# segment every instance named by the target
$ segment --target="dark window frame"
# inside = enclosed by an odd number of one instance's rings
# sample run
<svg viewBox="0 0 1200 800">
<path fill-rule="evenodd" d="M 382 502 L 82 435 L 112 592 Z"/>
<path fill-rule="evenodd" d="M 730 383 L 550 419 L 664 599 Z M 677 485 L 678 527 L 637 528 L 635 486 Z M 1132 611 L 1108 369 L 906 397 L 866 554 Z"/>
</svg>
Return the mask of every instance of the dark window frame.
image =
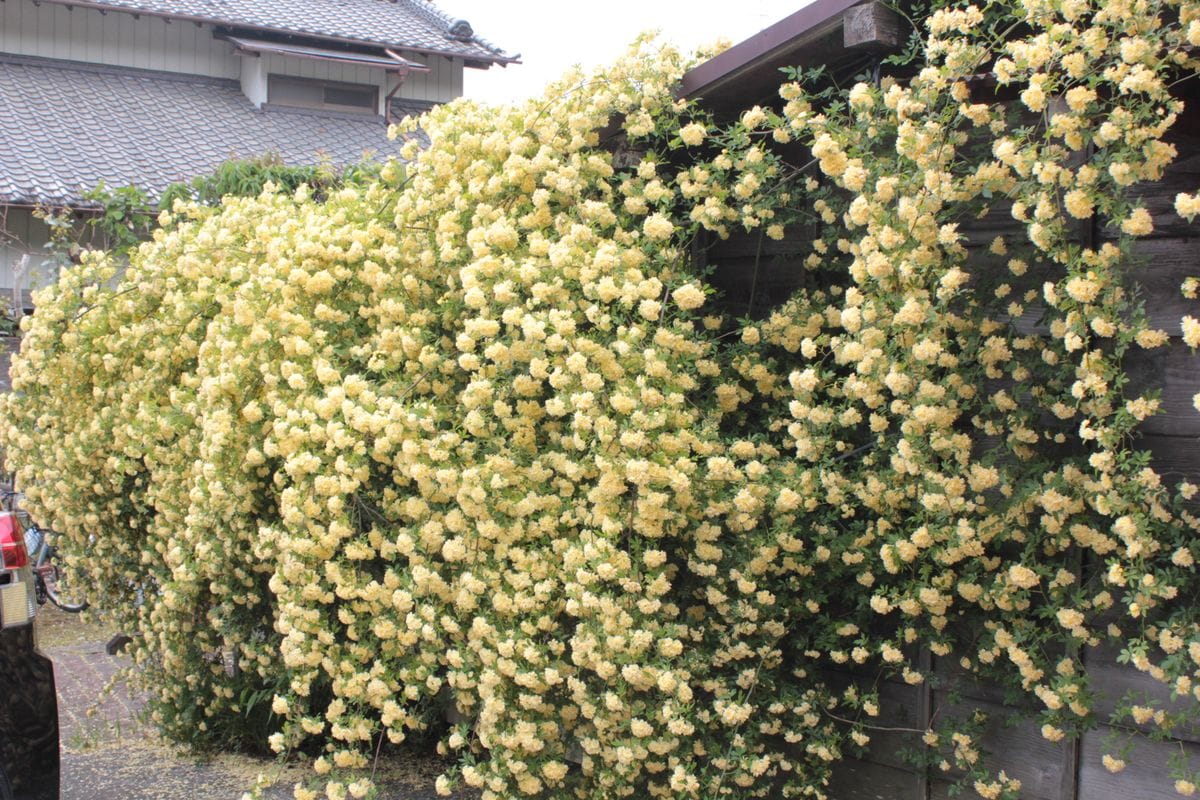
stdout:
<svg viewBox="0 0 1200 800">
<path fill-rule="evenodd" d="M 272 105 L 321 110 L 326 110 L 375 116 L 379 115 L 379 87 L 371 84 L 352 83 L 271 73 L 267 77 L 267 102 Z M 330 93 L 362 93 L 365 101 L 369 95 L 370 103 L 346 104 L 329 101 Z M 280 89 L 285 87 L 301 90 L 288 92 L 281 96 Z M 311 94 L 311 99 L 303 98 L 303 94 Z"/>
</svg>

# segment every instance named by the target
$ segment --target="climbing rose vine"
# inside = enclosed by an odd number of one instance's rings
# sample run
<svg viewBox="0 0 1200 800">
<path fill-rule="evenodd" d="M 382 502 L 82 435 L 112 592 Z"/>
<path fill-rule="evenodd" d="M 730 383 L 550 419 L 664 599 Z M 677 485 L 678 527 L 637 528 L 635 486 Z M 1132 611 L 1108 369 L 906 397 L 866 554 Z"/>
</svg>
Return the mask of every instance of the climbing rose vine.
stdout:
<svg viewBox="0 0 1200 800">
<path fill-rule="evenodd" d="M 934 677 L 919 651 L 1030 695 L 1044 736 L 1054 742 L 1097 723 L 1080 649 L 1107 642 L 1194 707 L 1200 659 L 1191 483 L 1168 487 L 1136 449 L 1135 426 L 1158 408 L 1157 394 L 1130 390 L 1124 364 L 1169 339 L 1151 327 L 1126 287 L 1136 242 L 1157 224 L 1130 187 L 1159 179 L 1176 154 L 1166 139 L 1183 108 L 1171 84 L 1197 71 L 1200 7 L 1194 0 L 960 6 L 932 13 L 916 66 L 844 91 L 809 73 L 782 85 L 778 109 L 754 107 L 726 126 L 672 93 L 689 60 L 646 39 L 602 74 L 566 76 L 537 101 L 500 109 L 458 100 L 420 119 L 429 146 L 413 144 L 375 180 L 316 201 L 303 189 L 228 200 L 218 209 L 179 203 L 121 273 L 98 252 L 39 295 L 1 412 L 0 436 L 36 515 L 64 532 L 70 564 L 85 569 L 96 600 L 135 636 L 133 652 L 158 727 L 175 739 L 213 747 L 267 741 L 275 751 L 311 753 L 316 777 L 295 789 L 296 798 L 363 796 L 372 789 L 357 773 L 380 744 L 435 732 L 452 765 L 438 787 L 476 786 L 485 798 L 821 796 L 834 762 L 869 742 L 882 705 L 878 683 L 829 680 L 837 669 L 919 684 Z M 755 319 L 728 319 L 692 256 L 695 240 L 748 229 L 795 242 L 806 264 L 805 288 Z M 982 768 L 975 717 L 946 716 L 922 736 L 928 758 L 988 798 L 1017 796 L 1020 783 Z M 1124 705 L 1117 713 L 1169 734 L 1178 710 Z M 991 214 L 1017 234 L 970 242 L 964 221 Z M 1181 193 L 1174 212 L 1191 221 L 1200 200 Z M 1175 787 L 1189 795 L 1193 777 L 1181 764 Z M 1200 325 L 1187 317 L 1183 337 L 1195 347 Z"/>
</svg>

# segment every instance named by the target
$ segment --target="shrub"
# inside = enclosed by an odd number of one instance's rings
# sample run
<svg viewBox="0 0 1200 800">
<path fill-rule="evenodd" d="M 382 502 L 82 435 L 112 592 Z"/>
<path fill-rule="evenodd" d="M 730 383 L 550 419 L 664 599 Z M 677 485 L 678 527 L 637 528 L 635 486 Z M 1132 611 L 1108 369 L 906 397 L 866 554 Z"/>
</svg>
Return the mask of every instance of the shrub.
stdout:
<svg viewBox="0 0 1200 800">
<path fill-rule="evenodd" d="M 1044 735 L 1055 740 L 1095 722 L 1077 648 L 1111 638 L 1138 667 L 1189 695 L 1200 655 L 1192 571 L 1195 523 L 1129 441 L 1156 398 L 1124 395 L 1126 355 L 1163 342 L 1121 287 L 1131 242 L 1153 223 L 1125 186 L 1159 177 L 1173 154 L 1162 139 L 1180 108 L 1165 82 L 1197 65 L 1185 42 L 1198 26 L 1195 3 L 1159 2 L 1129 13 L 1034 6 L 936 11 L 917 75 L 840 92 L 811 75 L 782 86 L 783 111 L 753 108 L 724 128 L 671 92 L 687 61 L 646 41 L 601 76 L 568 75 L 538 103 L 495 109 L 460 100 L 421 119 L 431 145 L 316 203 L 305 189 L 175 208 L 116 285 L 104 254 L 93 254 L 39 298 L 4 407 L 2 435 L 35 511 L 64 531 L 106 606 L 137 632 L 135 654 L 160 728 L 178 740 L 226 746 L 266 737 L 277 752 L 315 744 L 328 798 L 369 791 L 342 770 L 363 766 L 381 736 L 397 744 L 432 727 L 457 763 L 438 788 L 461 781 L 492 797 L 819 796 L 834 761 L 868 740 L 881 700 L 870 684 L 841 690 L 822 671 L 844 663 L 916 684 L 928 678 L 913 655 L 915 643 L 1039 699 Z M 724 319 L 686 254 L 695 232 L 756 228 L 779 238 L 815 220 L 808 262 L 815 284 L 759 321 Z M 1014 796 L 1019 784 L 981 769 L 971 721 L 949 720 L 924 740 L 985 797 Z M 971 259 L 955 222 L 1005 201 L 1028 235 L 991 243 L 998 269 Z M 1036 113 L 1061 94 L 1068 109 L 1019 124 L 1004 103 L 976 101 L 964 80 L 987 66 Z M 1124 223 L 1120 240 L 1090 249 L 1068 241 L 1069 215 Z M 618 168 L 597 133 L 617 119 L 638 163 Z M 1048 334 L 1020 334 L 1013 320 L 1040 295 Z M 813 165 L 788 165 L 777 143 L 809 143 Z M 1043 281 L 1032 295 L 1013 286 L 1025 272 Z M 1097 154 L 1085 165 L 1069 154 L 1089 141 Z M 1075 568 L 1083 554 L 1105 567 L 1092 576 Z M 1025 33 L 999 38 L 1015 17 Z M 441 726 L 448 705 L 461 721 Z"/>
</svg>

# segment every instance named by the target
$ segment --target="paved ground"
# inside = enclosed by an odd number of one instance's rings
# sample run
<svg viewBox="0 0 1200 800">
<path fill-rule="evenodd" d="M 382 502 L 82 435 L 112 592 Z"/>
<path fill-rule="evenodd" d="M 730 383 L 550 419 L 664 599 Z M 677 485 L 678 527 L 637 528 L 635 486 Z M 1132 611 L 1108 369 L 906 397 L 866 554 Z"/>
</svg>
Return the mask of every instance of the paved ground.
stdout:
<svg viewBox="0 0 1200 800">
<path fill-rule="evenodd" d="M 200 761 L 161 742 L 137 717 L 143 704 L 121 683 L 108 695 L 100 692 L 127 661 L 105 654 L 106 631 L 93 623 L 46 606 L 38 617 L 42 649 L 54 660 L 58 690 L 63 779 L 61 800 L 239 800 L 260 772 L 273 777 L 277 783 L 263 794 L 269 800 L 291 799 L 293 783 L 311 775 L 306 767 L 231 755 Z M 432 785 L 440 766 L 426 758 L 391 760 L 381 770 L 379 800 L 432 800 L 437 797 Z"/>
</svg>

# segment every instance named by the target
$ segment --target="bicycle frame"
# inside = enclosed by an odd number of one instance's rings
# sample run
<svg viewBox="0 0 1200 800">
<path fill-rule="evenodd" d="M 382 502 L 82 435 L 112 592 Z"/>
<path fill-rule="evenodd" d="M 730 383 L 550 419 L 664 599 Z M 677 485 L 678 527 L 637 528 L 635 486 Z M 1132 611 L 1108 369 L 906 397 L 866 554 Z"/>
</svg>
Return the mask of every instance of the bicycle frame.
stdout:
<svg viewBox="0 0 1200 800">
<path fill-rule="evenodd" d="M 6 507 L 17 512 L 25 531 L 26 547 L 34 580 L 35 598 L 39 605 L 44 605 L 48 600 L 60 609 L 73 613 L 77 613 L 86 609 L 88 605 L 86 601 L 75 603 L 65 601 L 58 596 L 57 589 L 58 570 L 54 560 L 56 549 L 50 540 L 54 532 L 40 527 L 23 511 L 16 508 L 16 499 L 20 496 L 18 492 L 6 492 L 3 502 Z"/>
</svg>

